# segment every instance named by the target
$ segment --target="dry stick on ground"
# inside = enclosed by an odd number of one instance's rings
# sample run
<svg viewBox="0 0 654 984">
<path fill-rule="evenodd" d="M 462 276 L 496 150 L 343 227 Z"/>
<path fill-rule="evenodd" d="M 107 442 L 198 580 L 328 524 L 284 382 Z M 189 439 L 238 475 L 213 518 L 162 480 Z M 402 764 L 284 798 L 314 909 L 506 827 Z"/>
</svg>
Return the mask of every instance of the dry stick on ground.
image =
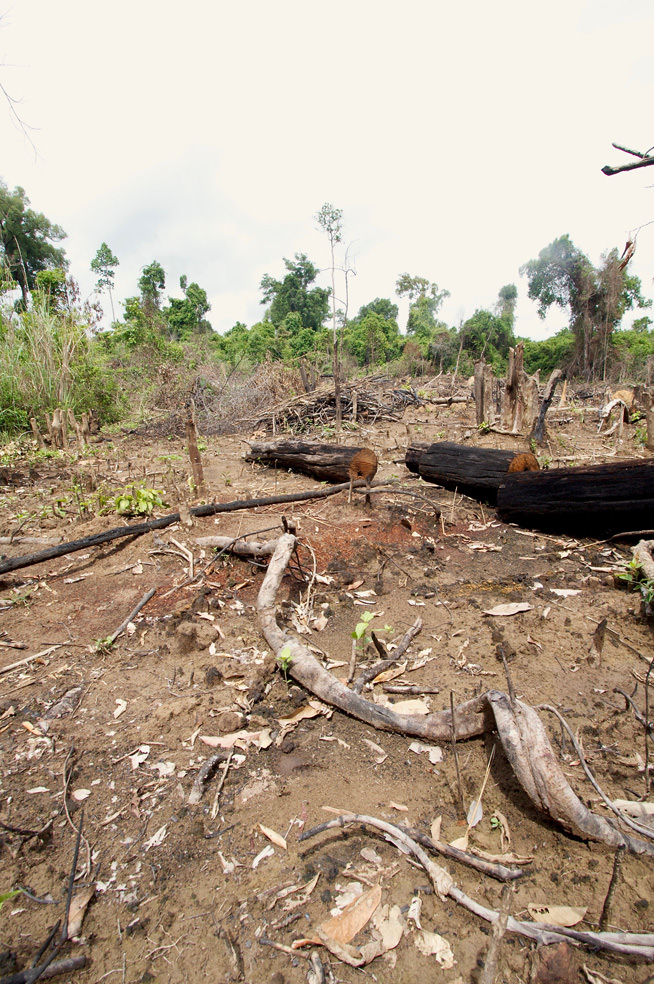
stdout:
<svg viewBox="0 0 654 984">
<path fill-rule="evenodd" d="M 461 812 L 465 816 L 465 804 L 459 763 L 458 752 L 456 745 L 455 709 L 454 706 L 453 691 L 450 689 L 450 703 L 451 721 L 452 725 L 451 730 L 451 745 L 456 769 L 457 783 Z"/>
<path fill-rule="evenodd" d="M 102 648 L 110 648 L 116 640 L 156 592 L 156 588 L 152 588 L 143 596 L 139 602 L 127 617 L 111 635 L 102 640 Z"/>
<path fill-rule="evenodd" d="M 386 821 L 369 816 L 345 812 L 338 817 L 300 835 L 299 842 L 314 837 L 318 831 L 339 827 L 344 828 L 347 824 L 356 823 L 378 829 L 400 843 L 421 865 L 428 875 L 437 894 L 443 901 L 449 897 L 476 915 L 493 925 L 500 920 L 500 913 L 476 902 L 457 887 L 449 873 L 429 857 L 404 829 Z M 567 941 L 650 960 L 654 958 L 654 934 L 580 932 L 539 922 L 523 922 L 509 916 L 507 920 L 507 931 L 527 937 L 542 945 Z"/>
<path fill-rule="evenodd" d="M 378 663 L 373 666 L 366 669 L 357 677 L 352 687 L 353 692 L 360 694 L 364 686 L 382 672 L 392 667 L 405 653 L 414 637 L 420 632 L 423 626 L 423 620 L 418 616 L 415 621 L 409 628 L 402 638 L 391 656 Z M 374 633 L 371 633 L 374 642 L 376 638 Z M 375 641 L 376 648 L 380 649 Z"/>
<path fill-rule="evenodd" d="M 623 845 L 616 849 L 614 858 L 613 871 L 603 906 L 599 922 L 599 927 L 600 931 L 606 930 L 609 921 L 612 902 L 618 882 L 622 862 L 626 849 Z"/>
<path fill-rule="evenodd" d="M 90 537 L 58 544 L 40 552 L 0 561 L 0 575 L 19 569 L 128 536 L 139 536 L 155 530 L 162 529 L 180 521 L 180 514 L 176 512 L 145 523 L 115 528 Z M 225 512 L 229 512 L 326 497 L 337 494 L 349 488 L 349 482 L 333 486 L 298 493 L 235 501 L 227 503 L 213 503 L 192 507 L 190 511 L 191 515 L 203 517 Z M 355 483 L 355 487 L 366 483 L 362 480 Z"/>
<path fill-rule="evenodd" d="M 453 731 L 458 740 L 497 730 L 507 759 L 522 786 L 537 807 L 574 834 L 589 837 L 615 847 L 625 843 L 630 851 L 654 856 L 654 845 L 615 829 L 608 820 L 591 812 L 576 795 L 565 778 L 538 714 L 533 708 L 519 700 L 511 701 L 507 695 L 498 691 L 490 691 L 457 707 L 455 722 L 449 709 L 422 717 L 397 713 L 390 708 L 373 704 L 355 693 L 325 669 L 300 641 L 280 628 L 276 621 L 276 595 L 296 543 L 294 535 L 284 534 L 279 539 L 257 599 L 257 609 L 261 631 L 277 658 L 285 651 L 284 662 L 293 678 L 322 700 L 377 728 L 434 740 L 448 741 Z"/>
<path fill-rule="evenodd" d="M 509 915 L 509 906 L 511 895 L 511 889 L 510 885 L 505 885 L 502 892 L 499 919 L 494 923 L 492 938 L 485 959 L 483 972 L 479 980 L 479 984 L 493 984 L 495 979 L 501 942 L 506 932 Z"/>
</svg>

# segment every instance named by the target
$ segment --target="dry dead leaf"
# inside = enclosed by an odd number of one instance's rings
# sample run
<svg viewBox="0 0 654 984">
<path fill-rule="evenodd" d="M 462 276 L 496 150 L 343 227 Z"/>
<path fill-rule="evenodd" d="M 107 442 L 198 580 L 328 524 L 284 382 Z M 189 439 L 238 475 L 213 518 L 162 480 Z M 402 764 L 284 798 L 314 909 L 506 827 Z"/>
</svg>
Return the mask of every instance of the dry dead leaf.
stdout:
<svg viewBox="0 0 654 984">
<path fill-rule="evenodd" d="M 526 602 L 519 603 L 514 602 L 512 603 L 508 603 L 500 604 L 489 610 L 484 610 L 483 614 L 495 617 L 512 616 L 516 614 L 532 610 L 533 606 Z"/>
<path fill-rule="evenodd" d="M 443 937 L 438 934 L 424 930 L 420 930 L 413 939 L 418 950 L 425 955 L 429 956 L 433 955 L 436 959 L 443 969 L 451 969 L 456 962 L 449 942 Z"/>
<path fill-rule="evenodd" d="M 381 902 L 382 890 L 380 885 L 376 885 L 363 894 L 344 909 L 342 913 L 320 924 L 317 931 L 340 944 L 348 944 L 368 922 Z"/>
<path fill-rule="evenodd" d="M 260 824 L 259 823 L 259 828 L 263 835 L 275 845 L 284 850 L 288 849 L 285 838 L 272 829 Z"/>
<path fill-rule="evenodd" d="M 73 791 L 71 795 L 72 799 L 77 802 L 81 802 L 88 798 L 91 794 L 91 791 L 88 789 L 80 788 Z"/>
<path fill-rule="evenodd" d="M 144 850 L 147 851 L 154 847 L 160 846 L 165 839 L 168 826 L 164 825 L 158 829 L 149 840 L 144 843 Z"/>
<path fill-rule="evenodd" d="M 376 754 L 375 763 L 377 764 L 381 764 L 387 759 L 388 755 L 383 748 L 371 740 L 363 737 L 362 741 L 368 745 Z"/>
<path fill-rule="evenodd" d="M 136 770 L 142 763 L 146 761 L 150 753 L 150 745 L 141 745 L 135 752 L 128 756 L 131 764 L 132 770 Z"/>
<path fill-rule="evenodd" d="M 269 729 L 262 729 L 261 731 L 255 732 L 250 732 L 246 730 L 237 731 L 227 735 L 219 736 L 199 736 L 199 740 L 212 747 L 219 747 L 227 749 L 237 746 L 242 748 L 246 748 L 248 744 L 253 744 L 260 748 L 268 748 L 272 743 L 272 738 Z"/>
<path fill-rule="evenodd" d="M 88 906 L 95 893 L 95 885 L 88 887 L 77 893 L 72 900 L 69 913 L 67 938 L 70 940 L 79 937 L 82 927 L 83 920 Z"/>
<path fill-rule="evenodd" d="M 576 907 L 566 906 L 527 904 L 528 911 L 532 919 L 536 921 L 564 927 L 571 927 L 577 924 L 584 919 L 587 911 L 587 907 Z"/>
<path fill-rule="evenodd" d="M 124 713 L 127 708 L 128 704 L 126 700 L 118 698 L 116 698 L 115 702 L 117 706 L 113 713 L 114 720 L 118 718 Z"/>
<path fill-rule="evenodd" d="M 402 919 L 400 906 L 394 905 L 391 907 L 385 905 L 375 912 L 373 916 L 373 922 L 376 932 L 380 935 L 383 949 L 383 953 L 393 949 L 398 945 L 404 934 L 405 928 L 404 923 Z"/>
</svg>

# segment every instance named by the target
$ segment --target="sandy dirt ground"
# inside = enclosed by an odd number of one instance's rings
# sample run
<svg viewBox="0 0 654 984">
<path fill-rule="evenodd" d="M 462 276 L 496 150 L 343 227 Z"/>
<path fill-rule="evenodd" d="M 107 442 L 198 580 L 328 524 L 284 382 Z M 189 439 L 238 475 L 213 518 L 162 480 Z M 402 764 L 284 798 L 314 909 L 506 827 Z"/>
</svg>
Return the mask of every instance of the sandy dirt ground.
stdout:
<svg viewBox="0 0 654 984">
<path fill-rule="evenodd" d="M 214 554 L 197 539 L 213 535 L 277 538 L 284 517 L 296 524 L 300 550 L 277 595 L 278 617 L 336 676 L 347 676 L 355 630 L 365 612 L 375 613 L 369 626 L 385 644 L 401 638 L 419 615 L 423 624 L 401 663 L 402 673 L 365 689 L 368 700 L 404 701 L 407 697 L 384 688 L 405 685 L 428 710 L 436 712 L 492 689 L 507 691 L 504 656 L 516 695 L 531 706 L 553 705 L 571 726 L 602 789 L 614 800 L 646 798 L 644 729 L 618 688 L 645 713 L 644 681 L 653 648 L 651 622 L 640 612 L 639 597 L 618 584 L 614 575 L 631 557 L 629 544 L 539 533 L 502 524 L 489 506 L 419 481 L 402 464 L 407 442 L 447 440 L 526 451 L 523 438 L 476 433 L 472 405 L 426 406 L 409 409 L 401 421 L 382 421 L 343 434 L 343 443 L 372 446 L 381 460 L 377 480 L 398 482 L 366 507 L 361 495 L 349 506 L 346 496 L 222 514 L 67 555 L 0 576 L 0 893 L 22 888 L 0 911 L 0 976 L 30 965 L 55 922 L 62 919 L 79 823 L 83 823 L 74 893 L 90 897 L 77 938 L 63 945 L 57 959 L 84 955 L 87 965 L 58 978 L 80 982 L 195 981 L 299 982 L 312 979 L 311 952 L 318 951 L 328 981 L 478 981 L 492 937 L 490 926 L 452 901 L 435 895 L 425 872 L 380 833 L 356 824 L 299 841 L 299 835 L 345 809 L 429 833 L 439 817 L 443 842 L 465 836 L 467 810 L 478 799 L 490 759 L 479 822 L 468 832 L 472 849 L 527 859 L 507 898 L 511 915 L 528 920 L 531 906 L 569 906 L 584 909 L 578 930 L 597 930 L 614 864 L 614 849 L 576 837 L 536 809 L 514 777 L 494 732 L 456 744 L 457 758 L 449 741 L 431 750 L 404 735 L 379 731 L 315 700 L 281 670 L 261 634 L 254 606 L 266 566 L 224 554 L 193 581 L 183 547 L 193 554 L 196 574 Z M 118 432 L 81 455 L 20 456 L 4 465 L 0 479 L 0 554 L 12 558 L 128 522 L 102 510 L 118 492 L 139 483 L 163 490 L 163 514 L 200 501 L 189 493 L 187 452 L 180 437 L 152 439 Z M 651 980 L 648 962 L 578 947 L 545 948 L 509 932 L 500 944 L 496 980 L 505 982 L 611 980 L 627 983 Z M 371 891 L 398 931 L 398 943 L 360 970 L 315 944 L 294 949 L 352 897 Z M 206 501 L 230 501 L 319 487 L 311 478 L 245 463 L 246 434 L 205 439 Z M 585 405 L 551 412 L 542 463 L 550 467 L 648 455 L 638 441 L 637 425 L 626 426 L 621 444 L 597 434 L 597 412 Z M 626 853 L 609 913 L 608 929 L 652 933 L 653 860 Z M 608 814 L 555 716 L 539 711 L 565 776 L 584 804 Z M 502 882 L 448 859 L 436 858 L 470 897 L 495 910 L 501 906 Z M 234 732 L 244 732 L 229 761 L 208 780 L 199 803 L 188 803 L 198 771 L 216 750 L 206 738 L 229 743 Z M 105 642 L 152 587 L 157 591 L 111 647 Z M 527 610 L 505 617 L 485 614 L 497 605 L 528 602 Z M 600 658 L 592 657 L 593 636 L 604 618 L 607 626 Z M 442 955 L 424 953 L 431 933 L 447 941 Z M 365 637 L 357 649 L 360 666 L 377 658 Z M 376 937 L 370 920 L 351 943 L 361 947 Z"/>
</svg>

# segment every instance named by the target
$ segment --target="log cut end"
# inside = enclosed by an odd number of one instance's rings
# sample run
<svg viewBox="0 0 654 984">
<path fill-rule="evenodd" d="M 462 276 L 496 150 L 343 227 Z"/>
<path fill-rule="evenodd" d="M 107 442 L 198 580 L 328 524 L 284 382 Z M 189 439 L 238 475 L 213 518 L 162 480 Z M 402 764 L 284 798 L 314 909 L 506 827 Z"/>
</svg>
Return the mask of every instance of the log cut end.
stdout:
<svg viewBox="0 0 654 984">
<path fill-rule="evenodd" d="M 508 469 L 508 473 L 531 471 L 539 471 L 540 467 L 536 457 L 530 452 L 516 454 L 510 463 Z"/>
</svg>

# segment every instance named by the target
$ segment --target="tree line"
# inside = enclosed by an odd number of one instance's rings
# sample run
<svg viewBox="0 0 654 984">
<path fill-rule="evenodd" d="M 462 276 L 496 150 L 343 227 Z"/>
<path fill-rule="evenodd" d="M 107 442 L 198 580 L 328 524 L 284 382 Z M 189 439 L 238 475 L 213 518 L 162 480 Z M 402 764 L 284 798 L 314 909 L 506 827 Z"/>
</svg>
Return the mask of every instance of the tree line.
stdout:
<svg viewBox="0 0 654 984">
<path fill-rule="evenodd" d="M 0 292 L 6 299 L 0 311 L 0 345 L 6 366 L 18 366 L 36 354 L 26 341 L 31 333 L 50 332 L 50 353 L 68 332 L 64 375 L 72 386 L 75 358 L 85 364 L 76 386 L 91 386 L 98 373 L 132 362 L 179 361 L 193 348 L 228 366 L 246 368 L 273 359 L 288 364 L 310 363 L 317 372 L 331 374 L 338 384 L 342 365 L 349 372 L 393 364 L 406 373 L 444 371 L 471 374 L 475 359 L 484 358 L 498 372 L 504 371 L 509 350 L 517 341 L 515 311 L 518 293 L 515 283 L 500 287 L 495 302 L 454 327 L 440 319 L 441 306 L 450 293 L 432 280 L 404 272 L 397 277 L 393 297 L 376 297 L 352 315 L 348 303 L 350 269 L 347 250 L 343 251 L 343 212 L 326 203 L 314 218 L 329 239 L 331 288 L 318 285 L 320 270 L 302 251 L 284 260 L 281 276 L 265 274 L 260 281 L 262 318 L 250 327 L 239 321 L 223 335 L 214 332 L 208 317 L 211 309 L 206 290 L 182 275 L 177 298 L 166 294 L 166 272 L 156 259 L 141 269 L 135 293 L 124 301 L 122 315 L 117 319 L 112 295 L 118 259 L 104 241 L 89 266 L 97 276 L 95 302 L 81 303 L 61 241 L 66 237 L 61 227 L 32 209 L 23 188 L 11 190 L 0 180 Z M 640 317 L 627 332 L 619 328 L 626 311 L 652 305 L 643 297 L 640 280 L 628 272 L 629 251 L 621 257 L 616 249 L 607 252 L 597 267 L 563 234 L 520 269 L 541 317 L 558 308 L 567 324 L 551 338 L 538 342 L 525 339 L 525 365 L 531 371 L 561 367 L 588 380 L 608 379 L 619 368 L 622 374 L 641 372 L 654 363 L 654 334 L 649 316 Z M 0 371 L 0 430 L 9 411 L 21 417 L 20 396 L 8 375 Z M 111 329 L 99 332 L 100 296 L 107 292 L 112 312 Z M 409 300 L 407 324 L 400 330 L 397 298 Z"/>
</svg>

